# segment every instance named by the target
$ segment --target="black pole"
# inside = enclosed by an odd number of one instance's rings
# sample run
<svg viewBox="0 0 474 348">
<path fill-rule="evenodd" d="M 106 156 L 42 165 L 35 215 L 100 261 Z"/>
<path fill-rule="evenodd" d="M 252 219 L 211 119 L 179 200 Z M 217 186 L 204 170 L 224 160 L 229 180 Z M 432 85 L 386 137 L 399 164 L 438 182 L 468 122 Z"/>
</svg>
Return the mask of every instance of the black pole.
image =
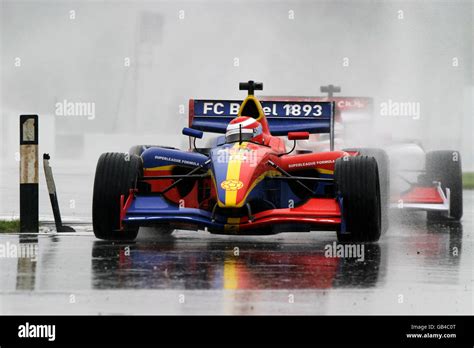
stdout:
<svg viewBox="0 0 474 348">
<path fill-rule="evenodd" d="M 39 207 L 38 184 L 38 115 L 20 115 L 20 232 L 39 232 Z"/>
<path fill-rule="evenodd" d="M 335 112 L 336 112 L 335 105 L 333 98 L 334 97 L 334 93 L 340 93 L 341 91 L 341 87 L 330 84 L 331 85 L 324 86 L 320 86 L 320 91 L 323 93 L 327 93 L 327 96 L 328 100 L 332 102 L 331 108 L 332 110 L 332 115 L 333 115 L 330 122 L 330 151 L 334 151 L 334 132 Z"/>
<path fill-rule="evenodd" d="M 58 200 L 56 188 L 53 175 L 52 170 L 49 163 L 50 158 L 49 154 L 44 153 L 43 156 L 43 164 L 46 182 L 54 217 L 57 232 L 74 232 L 75 230 L 68 226 L 63 225 L 62 222 Z"/>
</svg>

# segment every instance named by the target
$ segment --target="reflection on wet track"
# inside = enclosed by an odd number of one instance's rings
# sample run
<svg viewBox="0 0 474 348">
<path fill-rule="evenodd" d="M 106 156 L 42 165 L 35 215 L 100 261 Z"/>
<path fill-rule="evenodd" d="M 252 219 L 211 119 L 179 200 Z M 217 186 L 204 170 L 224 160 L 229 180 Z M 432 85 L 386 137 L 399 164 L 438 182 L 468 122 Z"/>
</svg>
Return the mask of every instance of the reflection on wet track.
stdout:
<svg viewBox="0 0 474 348">
<path fill-rule="evenodd" d="M 299 243 L 287 245 L 268 241 L 253 243 L 249 241 L 234 243 L 227 241 L 200 241 L 192 242 L 171 236 L 162 241 L 149 243 L 139 242 L 133 245 L 125 244 L 115 244 L 99 241 L 94 241 L 92 255 L 93 286 L 100 289 L 115 288 L 152 288 L 164 289 L 168 288 L 199 289 L 326 289 L 336 287 L 370 287 L 376 285 L 380 266 L 380 247 L 375 244 L 365 246 L 364 261 L 359 261 L 355 258 L 345 258 L 325 257 L 324 246 L 330 242 L 318 243 Z"/>
<path fill-rule="evenodd" d="M 0 266 L 0 312 L 5 314 L 22 313 L 72 313 L 215 314 L 227 313 L 244 314 L 290 313 L 295 314 L 407 313 L 468 314 L 473 313 L 472 270 L 472 215 L 467 212 L 462 224 L 427 225 L 423 214 L 394 214 L 391 218 L 391 228 L 378 244 L 365 244 L 363 257 L 329 257 L 325 251 L 334 245 L 335 235 L 329 232 L 300 233 L 258 237 L 216 236 L 201 232 L 176 231 L 173 235 L 160 237 L 151 229 L 142 229 L 138 240 L 133 243 L 112 243 L 95 239 L 88 226 L 82 227 L 82 232 L 61 234 L 45 233 L 37 235 L 2 234 L 0 240 L 3 250 Z M 469 193 L 466 198 L 471 204 L 473 196 Z M 11 254 L 16 247 L 18 255 Z"/>
</svg>

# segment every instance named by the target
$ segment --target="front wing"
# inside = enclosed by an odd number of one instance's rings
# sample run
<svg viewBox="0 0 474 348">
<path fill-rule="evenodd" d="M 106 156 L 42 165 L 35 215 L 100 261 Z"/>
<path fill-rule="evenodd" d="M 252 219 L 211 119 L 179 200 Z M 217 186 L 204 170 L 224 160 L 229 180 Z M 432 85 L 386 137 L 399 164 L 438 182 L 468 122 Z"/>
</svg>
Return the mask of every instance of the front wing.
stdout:
<svg viewBox="0 0 474 348">
<path fill-rule="evenodd" d="M 391 208 L 406 209 L 415 210 L 434 211 L 447 212 L 449 216 L 450 206 L 450 191 L 448 187 L 446 190 L 446 195 L 441 187 L 440 183 L 436 183 L 432 186 L 427 187 L 425 186 L 413 186 L 407 191 L 402 193 L 391 202 Z"/>
<path fill-rule="evenodd" d="M 224 216 L 217 214 L 213 216 L 211 212 L 202 209 L 181 207 L 169 202 L 161 195 L 130 195 L 126 203 L 122 204 L 121 224 L 128 225 L 150 226 L 164 224 L 176 229 L 205 230 L 215 233 L 242 234 L 267 234 L 285 232 L 319 230 L 336 230 L 341 223 L 341 211 L 338 201 L 334 198 L 312 198 L 302 205 L 293 208 L 270 209 L 255 214 L 250 217 L 237 218 Z"/>
</svg>

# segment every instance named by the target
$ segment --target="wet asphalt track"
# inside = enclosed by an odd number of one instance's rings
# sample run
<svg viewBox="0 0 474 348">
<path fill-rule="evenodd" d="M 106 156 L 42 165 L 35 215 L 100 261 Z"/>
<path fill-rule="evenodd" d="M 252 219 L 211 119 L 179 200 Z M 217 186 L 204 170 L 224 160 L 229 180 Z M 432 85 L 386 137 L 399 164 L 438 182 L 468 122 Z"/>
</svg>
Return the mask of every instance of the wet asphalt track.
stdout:
<svg viewBox="0 0 474 348">
<path fill-rule="evenodd" d="M 473 314 L 473 219 L 474 191 L 465 191 L 465 215 L 461 225 L 426 225 L 424 213 L 392 214 L 390 231 L 377 244 L 365 245 L 364 260 L 324 257 L 325 246 L 335 241 L 335 234 L 330 232 L 298 233 L 259 237 L 214 236 L 204 232 L 178 231 L 167 237 L 157 237 L 151 229 L 141 230 L 138 242 L 130 244 L 117 244 L 96 240 L 87 224 L 74 225 L 80 231 L 72 234 L 41 233 L 37 235 L 0 234 L 0 243 L 7 246 L 22 244 L 27 247 L 37 242 L 37 259 L 8 257 L 0 259 L 0 314 L 280 314 Z M 42 231 L 48 231 L 51 226 L 45 224 Z"/>
</svg>

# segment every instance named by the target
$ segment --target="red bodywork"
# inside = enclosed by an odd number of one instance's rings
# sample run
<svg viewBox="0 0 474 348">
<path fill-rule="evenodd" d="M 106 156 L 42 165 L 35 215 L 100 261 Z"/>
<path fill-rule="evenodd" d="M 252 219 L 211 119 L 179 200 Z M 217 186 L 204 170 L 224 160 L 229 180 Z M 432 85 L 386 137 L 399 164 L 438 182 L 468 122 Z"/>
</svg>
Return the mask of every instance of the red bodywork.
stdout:
<svg viewBox="0 0 474 348">
<path fill-rule="evenodd" d="M 400 195 L 399 200 L 401 200 L 405 203 L 416 203 L 437 204 L 443 204 L 443 200 L 438 191 L 436 187 L 417 187 L 415 186 L 409 191 Z"/>
</svg>

